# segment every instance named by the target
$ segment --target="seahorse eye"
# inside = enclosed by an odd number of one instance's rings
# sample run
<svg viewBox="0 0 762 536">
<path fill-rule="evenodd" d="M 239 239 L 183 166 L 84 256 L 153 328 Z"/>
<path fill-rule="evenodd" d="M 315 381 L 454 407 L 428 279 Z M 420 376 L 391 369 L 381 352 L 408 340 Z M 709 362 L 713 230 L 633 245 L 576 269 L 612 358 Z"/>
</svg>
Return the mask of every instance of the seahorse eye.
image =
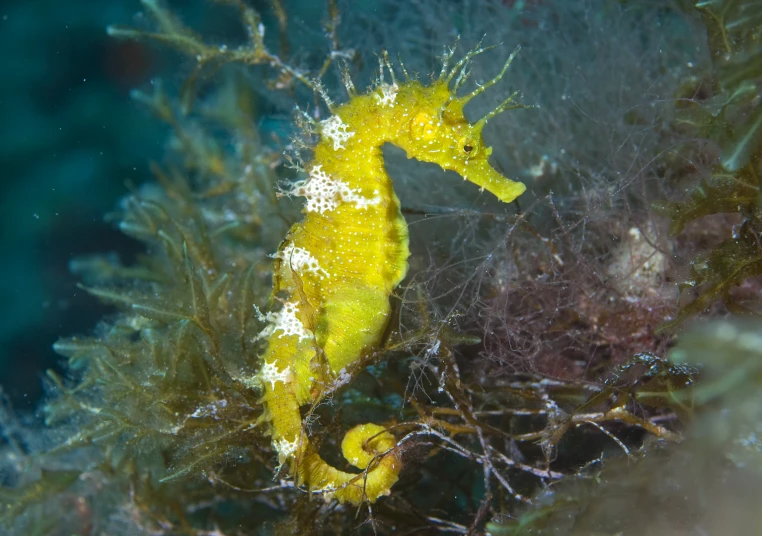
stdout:
<svg viewBox="0 0 762 536">
<path fill-rule="evenodd" d="M 479 151 L 479 145 L 477 141 L 470 135 L 466 134 L 458 138 L 456 147 L 461 147 L 463 151 L 467 157 L 472 157 L 476 155 Z"/>
</svg>

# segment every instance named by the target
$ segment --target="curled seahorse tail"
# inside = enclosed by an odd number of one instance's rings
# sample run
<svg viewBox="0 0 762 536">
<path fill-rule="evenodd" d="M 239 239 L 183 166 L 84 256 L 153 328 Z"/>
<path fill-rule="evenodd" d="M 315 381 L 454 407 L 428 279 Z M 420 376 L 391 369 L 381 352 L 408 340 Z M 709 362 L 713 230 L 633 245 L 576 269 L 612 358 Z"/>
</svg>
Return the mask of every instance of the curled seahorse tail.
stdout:
<svg viewBox="0 0 762 536">
<path fill-rule="evenodd" d="M 396 439 L 385 427 L 369 423 L 356 426 L 346 433 L 342 442 L 342 452 L 346 460 L 357 468 L 367 472 L 355 483 L 348 485 L 343 492 L 344 496 L 352 495 L 356 490 L 363 491 L 369 502 L 374 502 L 378 497 L 390 494 L 391 487 L 397 482 L 399 473 L 403 466 L 395 449 Z M 356 501 L 349 499 L 350 503 Z"/>
<path fill-rule="evenodd" d="M 302 454 L 296 462 L 296 470 L 299 481 L 307 485 L 311 491 L 322 491 L 331 495 L 342 503 L 358 504 L 366 500 L 373 503 L 381 496 L 389 495 L 392 487 L 397 481 L 402 464 L 394 450 L 396 442 L 394 436 L 383 427 L 375 424 L 363 424 L 354 427 L 347 432 L 342 442 L 342 453 L 349 463 L 364 472 L 357 474 L 344 472 L 333 467 L 323 460 L 312 445 L 305 438 L 302 447 Z"/>
<path fill-rule="evenodd" d="M 341 445 L 343 454 L 349 463 L 361 470 L 361 473 L 350 473 L 339 470 L 323 460 L 315 447 L 310 441 L 302 421 L 296 386 L 291 377 L 290 368 L 278 366 L 279 361 L 271 352 L 265 358 L 264 374 L 260 370 L 260 379 L 264 390 L 262 401 L 266 408 L 265 417 L 270 423 L 272 444 L 278 453 L 279 464 L 288 466 L 297 483 L 314 492 L 319 491 L 344 503 L 359 504 L 364 501 L 374 502 L 380 497 L 389 494 L 392 486 L 396 483 L 402 464 L 394 449 L 396 442 L 395 437 L 382 426 L 374 424 L 364 424 L 353 427 L 345 435 Z M 271 349 L 279 348 L 276 343 Z"/>
</svg>

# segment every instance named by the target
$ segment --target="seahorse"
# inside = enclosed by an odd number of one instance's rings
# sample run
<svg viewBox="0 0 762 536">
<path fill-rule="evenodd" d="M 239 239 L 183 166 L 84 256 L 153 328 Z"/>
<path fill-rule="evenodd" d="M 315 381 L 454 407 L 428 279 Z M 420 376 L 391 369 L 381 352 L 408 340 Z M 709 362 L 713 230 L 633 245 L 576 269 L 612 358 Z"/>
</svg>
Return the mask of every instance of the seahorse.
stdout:
<svg viewBox="0 0 762 536">
<path fill-rule="evenodd" d="M 345 472 L 326 463 L 308 438 L 299 407 L 319 402 L 329 387 L 346 378 L 350 366 L 377 348 L 391 316 L 390 296 L 407 274 L 409 250 L 408 230 L 382 156 L 382 145 L 389 143 L 405 150 L 408 157 L 437 164 L 490 192 L 503 202 L 511 202 L 525 191 L 525 185 L 505 178 L 488 163 L 492 149 L 483 142 L 482 131 L 489 120 L 505 110 L 520 107 L 515 93 L 473 124 L 465 118 L 463 106 L 502 78 L 519 49 L 512 53 L 497 76 L 463 97 L 456 94 L 466 79 L 471 58 L 491 47 L 476 47 L 450 67 L 454 47 L 445 51 L 441 73 L 428 86 L 409 76 L 400 63 L 406 81 L 398 82 L 386 52 L 380 57 L 378 82 L 364 94 L 359 94 L 347 73 L 342 77 L 350 100 L 337 107 L 324 95 L 331 116 L 317 123 L 320 137 L 310 162 L 304 166 L 308 177 L 292 185 L 285 193 L 306 198 L 303 221 L 293 225 L 274 256 L 273 297 L 282 303 L 279 310 L 263 315 L 268 324 L 259 336 L 268 340 L 257 378 L 263 390 L 265 413 L 280 466 L 286 465 L 298 485 L 345 503 L 375 502 L 380 496 L 389 495 L 402 467 L 394 435 L 378 424 L 363 424 L 348 430 L 341 444 L 343 455 L 360 473 Z M 391 83 L 384 82 L 385 69 L 391 74 Z"/>
</svg>

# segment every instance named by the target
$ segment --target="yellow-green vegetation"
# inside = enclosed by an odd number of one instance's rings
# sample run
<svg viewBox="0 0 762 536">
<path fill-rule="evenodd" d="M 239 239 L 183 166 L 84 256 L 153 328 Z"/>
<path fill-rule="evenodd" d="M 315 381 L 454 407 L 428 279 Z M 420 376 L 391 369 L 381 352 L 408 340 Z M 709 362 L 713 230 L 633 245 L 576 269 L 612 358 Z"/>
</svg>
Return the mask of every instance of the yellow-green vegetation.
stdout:
<svg viewBox="0 0 762 536">
<path fill-rule="evenodd" d="M 762 331 L 757 321 L 712 321 L 687 330 L 680 342 L 668 355 L 670 362 L 646 359 L 652 365 L 650 379 L 658 388 L 650 393 L 647 387 L 640 393 L 647 397 L 668 395 L 672 405 L 682 405 L 689 413 L 679 412 L 692 425 L 680 444 L 650 446 L 647 453 L 637 453 L 596 466 L 586 467 L 573 477 L 564 480 L 517 519 L 488 524 L 490 534 L 504 536 L 535 534 L 607 535 L 626 534 L 676 534 L 688 526 L 705 526 L 707 534 L 756 534 L 762 525 L 756 490 L 762 477 L 762 443 L 760 439 L 762 363 Z M 699 383 L 698 367 L 703 367 Z"/>
<path fill-rule="evenodd" d="M 737 219 L 726 233 L 731 236 L 715 247 L 707 254 L 696 257 L 691 264 L 691 278 L 680 286 L 684 289 L 696 288 L 697 295 L 682 307 L 677 317 L 663 328 L 673 327 L 687 319 L 705 311 L 718 301 L 723 302 L 729 311 L 738 314 L 759 314 L 757 300 L 739 300 L 733 293 L 734 288 L 762 274 L 762 181 L 762 105 L 759 88 L 762 81 L 762 27 L 760 23 L 761 7 L 757 1 L 716 1 L 698 2 L 696 7 L 706 26 L 712 62 L 712 72 L 686 82 L 679 96 L 678 128 L 710 142 L 703 155 L 692 155 L 696 159 L 707 159 L 715 161 L 708 173 L 697 172 L 692 165 L 683 167 L 682 177 L 699 183 L 687 200 L 658 207 L 672 218 L 671 234 L 680 234 L 690 222 L 707 216 L 719 214 L 737 214 Z"/>
</svg>

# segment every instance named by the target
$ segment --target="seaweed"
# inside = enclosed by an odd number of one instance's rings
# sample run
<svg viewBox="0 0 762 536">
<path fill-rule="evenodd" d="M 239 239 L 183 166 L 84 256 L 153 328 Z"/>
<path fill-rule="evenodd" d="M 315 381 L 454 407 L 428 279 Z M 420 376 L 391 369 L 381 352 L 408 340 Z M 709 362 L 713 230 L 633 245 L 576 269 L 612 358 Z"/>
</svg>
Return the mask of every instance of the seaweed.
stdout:
<svg viewBox="0 0 762 536">
<path fill-rule="evenodd" d="M 181 91 L 181 101 L 184 112 L 190 110 L 197 93 L 198 84 L 209 71 L 216 72 L 227 64 L 239 64 L 251 66 L 262 65 L 275 69 L 276 78 L 263 81 L 263 85 L 272 90 L 292 90 L 296 81 L 312 89 L 316 87 L 314 83 L 327 73 L 336 59 L 353 60 L 354 52 L 350 49 L 343 50 L 336 33 L 340 16 L 335 0 L 328 1 L 328 17 L 323 25 L 331 48 L 325 55 L 325 59 L 315 78 L 305 70 L 295 67 L 270 50 L 265 42 L 266 29 L 259 12 L 241 0 L 213 0 L 218 4 L 238 9 L 240 18 L 249 40 L 244 44 L 233 46 L 226 44 L 210 44 L 185 24 L 158 0 L 140 0 L 157 28 L 153 30 L 109 25 L 107 32 L 110 36 L 120 39 L 148 40 L 158 42 L 194 59 L 197 65 L 186 78 Z M 287 53 L 289 49 L 287 26 L 288 19 L 280 0 L 270 0 L 269 3 L 279 23 L 279 45 L 282 53 Z"/>
<path fill-rule="evenodd" d="M 713 162 L 708 171 L 702 174 L 693 165 L 683 173 L 683 177 L 700 176 L 699 184 L 686 201 L 662 204 L 656 208 L 671 218 L 670 232 L 674 235 L 680 234 L 690 222 L 715 214 L 737 214 L 740 219 L 730 231 L 731 236 L 708 252 L 695 258 L 691 263 L 690 279 L 681 284 L 681 289 L 696 288 L 694 299 L 683 305 L 674 319 L 662 326 L 662 330 L 671 329 L 710 308 L 714 303 L 721 301 L 729 311 L 738 314 L 757 314 L 757 304 L 735 297 L 732 289 L 762 275 L 762 198 L 760 192 L 760 178 L 762 171 L 762 103 L 759 96 L 759 88 L 762 81 L 762 29 L 759 16 L 760 7 L 757 1 L 715 1 L 697 2 L 696 7 L 706 28 L 712 64 L 711 72 L 686 83 L 680 95 L 678 122 L 679 128 L 707 141 L 706 159 Z"/>
<path fill-rule="evenodd" d="M 760 351 L 762 347 L 758 320 L 714 320 L 689 328 L 669 355 L 670 366 L 686 371 L 702 369 L 700 382 L 692 373 L 690 381 L 670 391 L 673 399 L 682 403 L 691 400 L 700 411 L 692 416 L 692 424 L 681 443 L 653 445 L 646 451 L 634 452 L 630 458 L 601 458 L 595 472 L 588 469 L 560 482 L 514 519 L 494 522 L 488 526 L 491 534 L 508 535 L 543 534 L 672 534 L 693 526 L 707 534 L 750 534 L 756 532 L 760 519 L 753 497 L 762 474 L 762 451 L 758 437 L 760 430 Z"/>
</svg>

